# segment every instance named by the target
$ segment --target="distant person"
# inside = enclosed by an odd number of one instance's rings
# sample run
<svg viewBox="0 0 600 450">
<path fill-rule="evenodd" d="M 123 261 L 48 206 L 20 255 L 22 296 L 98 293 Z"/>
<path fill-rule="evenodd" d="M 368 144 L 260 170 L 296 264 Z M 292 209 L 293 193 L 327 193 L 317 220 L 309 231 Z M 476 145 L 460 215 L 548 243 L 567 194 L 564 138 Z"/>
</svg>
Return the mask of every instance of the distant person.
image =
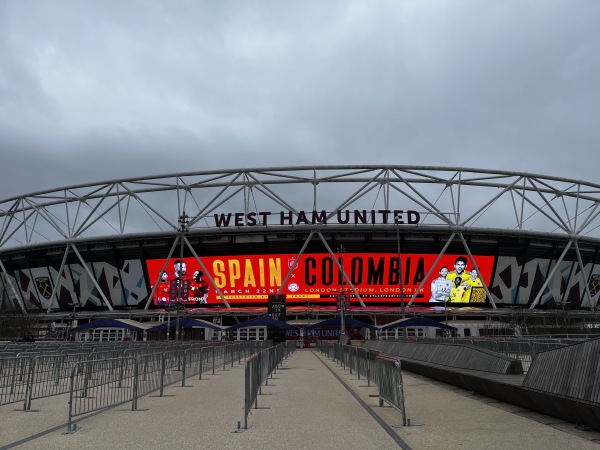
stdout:
<svg viewBox="0 0 600 450">
<path fill-rule="evenodd" d="M 434 280 L 431 284 L 431 291 L 432 295 L 429 301 L 432 302 L 446 302 L 450 295 L 453 285 L 452 281 L 448 280 L 447 277 L 449 271 L 448 267 L 444 266 L 439 271 L 440 276 Z"/>
</svg>

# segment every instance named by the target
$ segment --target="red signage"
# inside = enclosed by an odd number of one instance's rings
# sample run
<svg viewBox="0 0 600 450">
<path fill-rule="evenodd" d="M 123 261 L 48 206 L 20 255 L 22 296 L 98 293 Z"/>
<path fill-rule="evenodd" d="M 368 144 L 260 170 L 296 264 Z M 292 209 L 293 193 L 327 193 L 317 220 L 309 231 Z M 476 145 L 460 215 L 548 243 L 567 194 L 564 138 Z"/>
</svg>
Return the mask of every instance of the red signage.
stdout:
<svg viewBox="0 0 600 450">
<path fill-rule="evenodd" d="M 476 256 L 475 260 L 479 273 L 475 269 L 473 262 L 465 255 L 443 255 L 435 266 L 437 254 L 403 254 L 401 258 L 403 279 L 399 279 L 399 259 L 396 253 L 344 253 L 342 257 L 323 253 L 302 255 L 288 254 L 213 256 L 200 258 L 207 274 L 195 258 L 184 258 L 185 272 L 181 278 L 189 280 L 190 286 L 186 296 L 182 296 L 181 302 L 189 304 L 223 305 L 221 294 L 229 304 L 267 303 L 269 295 L 281 294 L 286 296 L 286 303 L 329 302 L 334 306 L 342 293 L 350 299 L 352 305 L 358 305 L 357 293 L 365 304 L 374 303 L 399 303 L 401 286 L 406 302 L 415 296 L 415 303 L 429 305 L 449 303 L 484 303 L 486 294 L 484 287 L 491 279 L 494 256 Z M 146 261 L 153 288 L 159 282 L 154 297 L 155 304 L 163 305 L 169 302 L 170 281 L 176 278 L 175 267 L 179 259 L 173 258 L 165 265 L 164 259 Z M 343 273 L 339 268 L 338 264 L 343 265 Z"/>
</svg>

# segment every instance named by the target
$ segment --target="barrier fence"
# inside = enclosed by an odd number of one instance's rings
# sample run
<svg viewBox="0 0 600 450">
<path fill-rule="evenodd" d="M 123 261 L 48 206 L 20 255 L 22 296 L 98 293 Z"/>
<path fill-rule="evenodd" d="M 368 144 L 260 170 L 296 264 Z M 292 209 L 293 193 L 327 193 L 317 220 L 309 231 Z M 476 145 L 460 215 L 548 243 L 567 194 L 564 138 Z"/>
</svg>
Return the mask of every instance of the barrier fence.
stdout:
<svg viewBox="0 0 600 450">
<path fill-rule="evenodd" d="M 264 344 L 253 342 L 242 343 L 215 347 L 200 346 L 195 348 L 169 350 L 159 353 L 99 360 L 84 361 L 76 363 L 71 372 L 70 380 L 68 426 L 67 433 L 74 433 L 78 428 L 72 420 L 76 417 L 131 401 L 131 409 L 136 411 L 138 398 L 158 390 L 163 397 L 165 387 L 179 382 L 185 387 L 185 379 L 210 369 L 208 361 L 212 361 L 213 374 L 219 357 L 223 359 L 223 371 L 229 364 L 234 365 L 236 354 L 239 361 Z"/>
<path fill-rule="evenodd" d="M 23 402 L 23 410 L 31 410 L 33 400 L 67 393 L 69 389 L 70 372 L 74 364 L 84 361 L 90 361 L 162 352 L 168 349 L 180 350 L 192 346 L 209 346 L 219 348 L 221 343 L 195 343 L 173 346 L 155 345 L 139 345 L 135 343 L 120 345 L 74 345 L 54 346 L 49 344 L 33 345 L 11 344 L 10 356 L 0 356 L 0 405 Z"/>
<path fill-rule="evenodd" d="M 68 426 L 68 433 L 75 431 L 77 426 L 73 424 L 73 417 L 120 404 L 133 400 L 134 388 L 138 365 L 135 357 L 123 357 L 119 358 L 79 362 L 74 365 L 71 371 L 69 395 Z"/>
<path fill-rule="evenodd" d="M 384 401 L 402 413 L 402 426 L 409 426 L 411 422 L 407 419 L 404 398 L 401 364 L 400 359 L 387 355 L 379 354 L 376 358 L 376 378 L 378 381 L 380 405 L 382 407 Z"/>
<path fill-rule="evenodd" d="M 248 429 L 248 415 L 253 406 L 258 409 L 258 398 L 263 384 L 268 385 L 268 380 L 271 375 L 276 372 L 277 367 L 295 351 L 296 347 L 296 341 L 288 341 L 266 349 L 251 355 L 245 362 L 245 378 L 244 401 L 244 417 L 243 419 L 244 425 L 242 430 L 240 421 L 238 424 L 238 431 L 240 431 Z"/>
<path fill-rule="evenodd" d="M 137 402 L 140 397 L 156 391 L 163 395 L 164 387 L 180 382 L 183 387 L 187 378 L 197 375 L 201 379 L 203 373 L 211 370 L 214 375 L 217 366 L 223 362 L 223 370 L 262 348 L 267 347 L 270 343 L 250 341 L 233 344 L 217 342 L 188 342 L 182 343 L 128 343 L 112 344 L 69 343 L 49 344 L 13 343 L 3 344 L 0 356 L 0 405 L 23 402 L 23 410 L 31 410 L 33 400 L 64 394 L 69 395 L 68 432 L 75 431 L 74 417 L 132 401 L 132 410 L 137 409 Z"/>
<path fill-rule="evenodd" d="M 515 337 L 515 338 L 506 337 L 502 339 L 481 338 L 477 339 L 461 338 L 442 338 L 438 339 L 430 338 L 387 340 L 384 342 L 407 342 L 450 343 L 456 344 L 469 345 L 498 353 L 520 360 L 522 363 L 524 373 L 527 373 L 533 360 L 538 353 L 553 349 L 560 348 L 585 340 L 584 336 L 556 337 L 552 338 L 548 336 Z"/>
<path fill-rule="evenodd" d="M 516 339 L 504 340 L 490 340 L 486 339 L 474 340 L 469 340 L 467 344 L 504 354 L 522 361 L 524 372 L 528 371 L 531 364 L 536 355 L 541 352 L 567 346 L 575 342 L 580 342 L 579 340 L 569 339 L 556 339 L 543 338 L 539 339 L 518 340 Z M 455 342 L 461 343 L 460 339 Z"/>
<path fill-rule="evenodd" d="M 69 354 L 65 354 L 39 355 L 34 358 L 29 370 L 26 393 L 23 405 L 23 410 L 31 410 L 32 400 L 66 393 L 69 389 L 69 382 L 70 372 L 73 366 L 78 363 L 87 360 L 90 355 L 79 353 Z"/>
<path fill-rule="evenodd" d="M 347 367 L 351 374 L 355 372 L 358 378 L 366 378 L 369 387 L 372 381 L 377 385 L 380 407 L 385 402 L 399 411 L 402 415 L 403 426 L 409 426 L 411 420 L 407 419 L 404 398 L 400 358 L 384 354 L 380 351 L 340 344 L 336 343 L 332 345 L 325 341 L 317 341 L 317 349 L 343 366 L 344 371 Z"/>
<path fill-rule="evenodd" d="M 33 358 L 29 355 L 24 357 L 10 357 L 0 359 L 0 405 L 13 403 L 25 400 L 27 391 L 27 374 L 29 373 Z"/>
</svg>

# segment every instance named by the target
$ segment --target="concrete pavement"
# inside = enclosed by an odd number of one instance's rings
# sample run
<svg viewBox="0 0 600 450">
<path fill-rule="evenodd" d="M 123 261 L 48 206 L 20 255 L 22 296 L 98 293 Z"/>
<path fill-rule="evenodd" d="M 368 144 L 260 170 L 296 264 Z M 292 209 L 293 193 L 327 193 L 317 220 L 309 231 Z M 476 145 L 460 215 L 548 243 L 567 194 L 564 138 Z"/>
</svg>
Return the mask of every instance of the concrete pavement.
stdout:
<svg viewBox="0 0 600 450">
<path fill-rule="evenodd" d="M 313 349 L 297 350 L 262 390 L 258 400 L 259 409 L 252 410 L 248 418 L 249 430 L 236 432 L 238 422 L 243 422 L 244 365 L 236 365 L 225 372 L 220 370 L 214 375 L 203 374 L 203 380 L 191 379 L 186 382 L 190 387 L 168 387 L 164 397 L 146 396 L 139 400 L 138 408 L 146 410 L 132 412 L 130 403 L 76 421 L 80 429 L 74 434 L 66 435 L 67 396 L 35 400 L 32 407 L 39 412 L 18 411 L 22 404 L 0 406 L 0 449 L 16 448 L 23 449 L 191 448 L 198 449 L 363 449 L 367 448 L 388 449 L 398 448 L 427 449 L 484 449 L 521 448 L 546 450 L 559 449 L 600 449 L 600 432 L 578 431 L 573 425 L 486 398 L 422 377 L 404 373 L 404 388 L 407 412 L 413 427 L 394 427 L 402 423 L 401 413 L 390 407 L 378 407 L 377 387 L 366 387 L 366 380 L 360 380 Z"/>
</svg>

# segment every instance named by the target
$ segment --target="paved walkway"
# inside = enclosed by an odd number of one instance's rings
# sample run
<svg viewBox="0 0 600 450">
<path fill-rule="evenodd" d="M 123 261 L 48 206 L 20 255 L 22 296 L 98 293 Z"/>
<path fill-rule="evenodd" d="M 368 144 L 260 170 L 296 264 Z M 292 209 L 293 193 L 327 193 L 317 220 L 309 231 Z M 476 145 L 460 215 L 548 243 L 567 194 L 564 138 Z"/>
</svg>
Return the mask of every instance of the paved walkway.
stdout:
<svg viewBox="0 0 600 450">
<path fill-rule="evenodd" d="M 140 399 L 138 407 L 147 410 L 131 412 L 130 405 L 124 405 L 76 421 L 81 430 L 72 435 L 66 435 L 67 396 L 34 400 L 33 407 L 39 412 L 25 412 L 17 410 L 22 404 L 0 406 L 0 449 L 97 449 L 118 448 L 137 449 L 162 448 L 227 449 L 363 449 L 367 448 L 386 449 L 402 448 L 423 449 L 486 449 L 521 448 L 546 450 L 559 449 L 600 449 L 600 433 L 577 431 L 573 425 L 483 397 L 419 376 L 404 373 L 406 405 L 412 427 L 393 427 L 402 423 L 401 414 L 391 407 L 378 407 L 377 388 L 371 387 L 314 350 L 304 349 L 296 351 L 277 373 L 258 399 L 259 409 L 252 411 L 248 419 L 250 429 L 236 433 L 238 421 L 243 423 L 243 402 L 244 376 L 243 365 L 237 365 L 225 372 L 219 370 L 215 376 L 203 374 L 203 380 L 188 380 L 189 387 L 171 387 L 165 390 L 166 397 L 147 396 Z"/>
</svg>

